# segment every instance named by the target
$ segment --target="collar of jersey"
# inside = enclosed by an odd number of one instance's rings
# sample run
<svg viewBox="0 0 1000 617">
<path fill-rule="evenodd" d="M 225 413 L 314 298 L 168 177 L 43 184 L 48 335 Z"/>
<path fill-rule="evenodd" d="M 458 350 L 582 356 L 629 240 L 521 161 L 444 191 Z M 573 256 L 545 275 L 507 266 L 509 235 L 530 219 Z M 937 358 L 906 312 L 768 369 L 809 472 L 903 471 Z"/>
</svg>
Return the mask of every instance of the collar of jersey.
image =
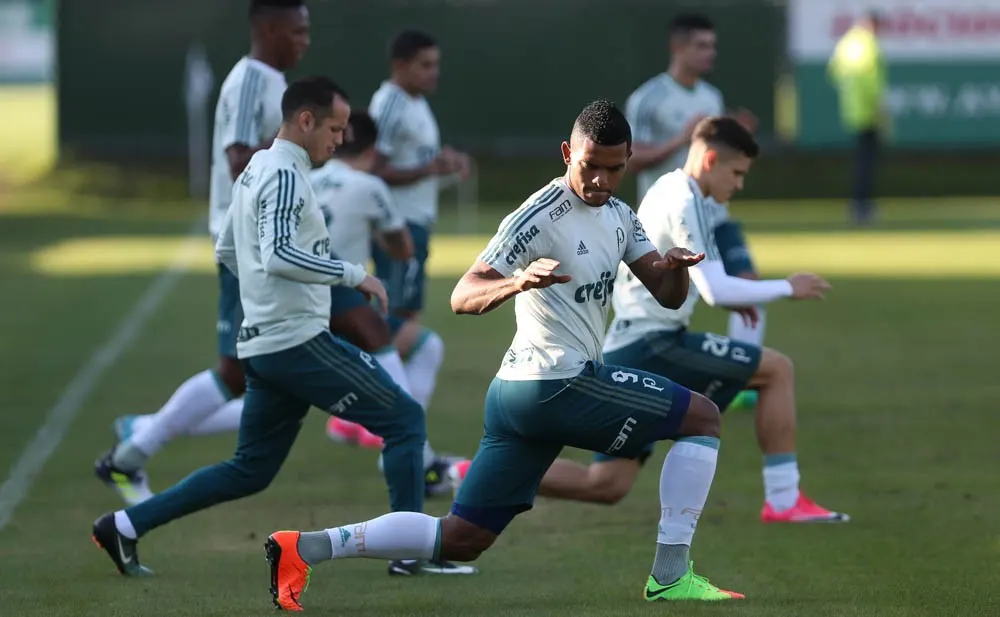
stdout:
<svg viewBox="0 0 1000 617">
<path fill-rule="evenodd" d="M 273 149 L 284 152 L 292 156 L 297 162 L 301 164 L 303 170 L 309 170 L 312 166 L 309 156 L 306 150 L 297 144 L 287 140 L 275 138 L 272 147 Z"/>
<path fill-rule="evenodd" d="M 280 77 L 283 81 L 285 78 L 284 73 L 276 68 L 250 56 L 246 56 L 246 60 L 253 66 L 274 76 Z"/>
<path fill-rule="evenodd" d="M 705 195 L 695 179 L 686 172 L 682 170 L 677 170 L 678 173 L 684 174 L 685 178 L 692 190 L 698 198 L 704 199 Z"/>
</svg>

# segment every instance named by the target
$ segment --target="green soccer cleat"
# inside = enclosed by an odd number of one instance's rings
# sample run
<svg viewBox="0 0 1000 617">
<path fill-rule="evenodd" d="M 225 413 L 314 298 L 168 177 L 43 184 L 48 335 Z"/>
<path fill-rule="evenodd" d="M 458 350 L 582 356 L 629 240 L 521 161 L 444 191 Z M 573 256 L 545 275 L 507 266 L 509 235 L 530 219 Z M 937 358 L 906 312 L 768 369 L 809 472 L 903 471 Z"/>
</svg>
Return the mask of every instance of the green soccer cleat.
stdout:
<svg viewBox="0 0 1000 617">
<path fill-rule="evenodd" d="M 644 599 L 649 602 L 664 601 L 682 601 L 686 600 L 705 601 L 719 601 L 746 598 L 743 594 L 725 590 L 710 584 L 707 578 L 697 575 L 693 571 L 693 562 L 691 562 L 689 569 L 685 575 L 670 585 L 660 585 L 653 576 L 649 576 L 644 592 Z"/>
<path fill-rule="evenodd" d="M 743 390 L 732 401 L 726 411 L 752 411 L 756 409 L 758 398 L 758 392 L 755 390 Z"/>
</svg>

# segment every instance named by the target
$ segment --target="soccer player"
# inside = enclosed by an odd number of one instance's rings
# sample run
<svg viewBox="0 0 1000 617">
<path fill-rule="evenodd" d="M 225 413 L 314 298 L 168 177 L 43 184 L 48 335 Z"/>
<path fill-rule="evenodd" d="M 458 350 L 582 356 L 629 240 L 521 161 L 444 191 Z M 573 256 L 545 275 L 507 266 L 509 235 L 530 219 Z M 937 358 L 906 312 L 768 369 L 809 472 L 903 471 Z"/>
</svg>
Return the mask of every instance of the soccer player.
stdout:
<svg viewBox="0 0 1000 617">
<path fill-rule="evenodd" d="M 684 166 L 694 128 L 702 118 L 723 113 L 725 109 L 721 92 L 705 81 L 703 77 L 713 69 L 716 53 L 716 34 L 710 18 L 700 14 L 680 14 L 672 22 L 669 29 L 671 56 L 668 70 L 646 81 L 629 98 L 626 105 L 627 116 L 635 132 L 634 154 L 629 164 L 631 170 L 637 173 L 638 203 L 659 177 Z M 728 208 L 708 199 L 708 209 L 727 274 L 755 280 L 759 278 L 752 261 L 739 222 L 729 219 Z M 734 339 L 761 345 L 764 337 L 765 312 L 758 306 L 758 322 L 752 325 L 743 321 L 737 313 L 730 316 L 729 335 Z M 733 404 L 734 408 L 751 409 L 756 405 L 757 393 L 751 389 L 738 394 Z M 732 113 L 752 132 L 758 123 L 752 113 L 740 108 Z"/>
<path fill-rule="evenodd" d="M 706 259 L 689 270 L 693 285 L 683 306 L 676 310 L 665 309 L 628 270 L 620 269 L 613 303 L 615 314 L 604 348 L 605 361 L 657 373 L 706 396 L 724 410 L 738 391 L 749 385 L 760 389 L 760 403 L 756 412 L 757 439 L 764 457 L 763 475 L 765 499 L 760 518 L 767 523 L 848 522 L 849 516 L 819 506 L 800 491 L 796 447 L 796 408 L 792 360 L 779 352 L 714 334 L 689 332 L 690 319 L 700 296 L 710 305 L 726 307 L 750 307 L 784 298 L 821 299 L 830 285 L 813 274 L 794 274 L 786 280 L 753 281 L 727 275 L 711 233 L 708 197 L 725 204 L 741 187 L 759 148 L 750 133 L 737 121 L 728 117 L 711 117 L 698 123 L 685 167 L 661 177 L 646 194 L 638 210 L 638 218 L 659 250 L 682 248 L 706 254 Z M 542 481 L 541 495 L 601 503 L 617 503 L 632 487 L 642 462 L 653 452 L 650 446 L 636 456 L 624 456 L 611 452 L 601 453 L 589 468 L 573 461 L 558 459 Z M 754 309 L 739 308 L 739 312 L 752 321 Z"/>
<path fill-rule="evenodd" d="M 309 44 L 309 15 L 304 0 L 252 0 L 250 9 L 251 43 L 249 54 L 238 61 L 222 84 L 215 116 L 210 196 L 210 232 L 214 243 L 218 237 L 230 200 L 234 180 L 243 170 L 254 153 L 269 146 L 282 120 L 281 100 L 287 84 L 284 73 L 297 65 Z M 110 451 L 100 457 L 95 465 L 95 475 L 119 493 L 128 504 L 139 503 L 152 496 L 144 466 L 172 438 L 193 429 L 221 409 L 223 418 L 238 415 L 245 386 L 244 372 L 236 353 L 236 338 L 243 315 L 239 300 L 239 285 L 234 275 L 221 264 L 217 264 L 220 291 L 217 326 L 219 358 L 217 368 L 203 371 L 185 381 L 150 421 L 133 433 L 126 427 L 129 417 L 116 420 L 116 433 L 125 437 Z"/>
<path fill-rule="evenodd" d="M 236 453 L 230 460 L 197 471 L 173 487 L 135 506 L 102 515 L 94 522 L 93 537 L 123 575 L 147 575 L 137 555 L 137 539 L 157 527 L 216 504 L 248 496 L 265 489 L 279 471 L 311 405 L 357 421 L 385 439 L 385 474 L 392 511 L 418 513 L 423 505 L 422 447 L 426 437 L 423 411 L 366 352 L 337 339 L 329 332 L 330 286 L 343 285 L 388 302 L 382 284 L 358 265 L 330 258 L 329 236 L 322 213 L 308 182 L 307 170 L 328 159 L 341 140 L 351 112 L 345 93 L 326 77 L 300 79 L 289 86 L 281 100 L 282 124 L 270 148 L 255 154 L 237 179 L 230 208 L 220 228 L 215 256 L 239 278 L 240 300 L 245 313 L 236 349 L 247 373 L 247 391 Z"/>
<path fill-rule="evenodd" d="M 390 312 L 400 320 L 416 319 L 423 307 L 425 282 L 430 236 L 437 217 L 439 190 L 438 176 L 458 173 L 464 175 L 468 173 L 470 162 L 469 156 L 446 146 L 442 148 L 437 121 L 425 96 L 436 91 L 439 76 L 440 50 L 435 39 L 427 33 L 408 29 L 397 35 L 390 45 L 391 76 L 372 96 L 369 111 L 379 128 L 373 172 L 389 184 L 395 202 L 405 218 L 414 243 L 415 256 L 407 262 L 399 262 L 379 246 L 372 247 L 376 275 L 386 283 L 390 299 Z M 411 383 L 412 387 L 419 388 L 423 385 Z"/>
<path fill-rule="evenodd" d="M 325 560 L 345 558 L 439 558 L 470 562 L 488 549 L 516 515 L 530 509 L 540 480 L 565 445 L 634 457 L 649 442 L 667 439 L 678 441 L 664 463 L 660 488 L 662 511 L 655 560 L 644 591 L 646 600 L 727 600 L 743 596 L 717 588 L 690 570 L 689 547 L 714 476 L 719 445 L 720 413 L 712 402 L 653 373 L 602 363 L 601 348 L 618 266 L 623 261 L 663 306 L 679 308 L 688 294 L 687 268 L 705 257 L 678 247 L 661 256 L 653 247 L 630 206 L 611 197 L 625 172 L 632 137 L 625 116 L 608 101 L 597 101 L 586 106 L 574 123 L 570 141 L 561 145 L 567 172 L 541 189 L 503 220 L 496 235 L 453 291 L 450 305 L 457 314 L 484 314 L 515 297 L 517 333 L 486 396 L 485 435 L 448 516 L 441 519 L 414 513 L 390 513 L 375 519 L 314 532 L 278 531 L 266 540 L 273 600 L 279 608 L 296 610 L 313 565 Z"/>
</svg>

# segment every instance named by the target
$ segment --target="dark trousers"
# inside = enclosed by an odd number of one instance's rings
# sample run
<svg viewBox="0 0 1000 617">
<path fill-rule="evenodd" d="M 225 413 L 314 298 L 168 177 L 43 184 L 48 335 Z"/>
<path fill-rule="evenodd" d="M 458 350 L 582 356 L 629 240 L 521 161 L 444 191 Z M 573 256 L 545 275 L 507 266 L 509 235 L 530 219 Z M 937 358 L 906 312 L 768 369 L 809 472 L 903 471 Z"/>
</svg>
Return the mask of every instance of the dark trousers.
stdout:
<svg viewBox="0 0 1000 617">
<path fill-rule="evenodd" d="M 856 223 L 868 223 L 874 215 L 873 193 L 880 138 L 878 131 L 874 129 L 867 129 L 856 134 L 852 197 L 853 218 Z"/>
</svg>

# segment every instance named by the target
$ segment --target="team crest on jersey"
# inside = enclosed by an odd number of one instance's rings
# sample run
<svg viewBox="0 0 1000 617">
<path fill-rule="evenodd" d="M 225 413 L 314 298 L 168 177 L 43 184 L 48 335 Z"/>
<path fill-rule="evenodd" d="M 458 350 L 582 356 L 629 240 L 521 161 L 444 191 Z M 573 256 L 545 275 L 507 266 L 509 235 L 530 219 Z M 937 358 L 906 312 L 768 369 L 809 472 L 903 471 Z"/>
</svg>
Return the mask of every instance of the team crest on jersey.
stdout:
<svg viewBox="0 0 1000 617">
<path fill-rule="evenodd" d="M 527 247 L 540 232 L 536 225 L 532 225 L 529 229 L 518 233 L 512 241 L 512 247 L 505 258 L 508 265 L 514 265 L 516 261 L 517 256 L 525 252 Z"/>
<path fill-rule="evenodd" d="M 625 241 L 625 233 L 622 227 L 618 227 L 616 231 L 618 247 L 621 248 Z"/>
<path fill-rule="evenodd" d="M 602 307 L 606 306 L 613 293 L 615 280 L 614 273 L 606 271 L 600 275 L 600 279 L 596 282 L 588 283 L 580 286 L 576 289 L 574 297 L 577 303 L 581 304 L 592 301 L 599 302 Z"/>
</svg>

